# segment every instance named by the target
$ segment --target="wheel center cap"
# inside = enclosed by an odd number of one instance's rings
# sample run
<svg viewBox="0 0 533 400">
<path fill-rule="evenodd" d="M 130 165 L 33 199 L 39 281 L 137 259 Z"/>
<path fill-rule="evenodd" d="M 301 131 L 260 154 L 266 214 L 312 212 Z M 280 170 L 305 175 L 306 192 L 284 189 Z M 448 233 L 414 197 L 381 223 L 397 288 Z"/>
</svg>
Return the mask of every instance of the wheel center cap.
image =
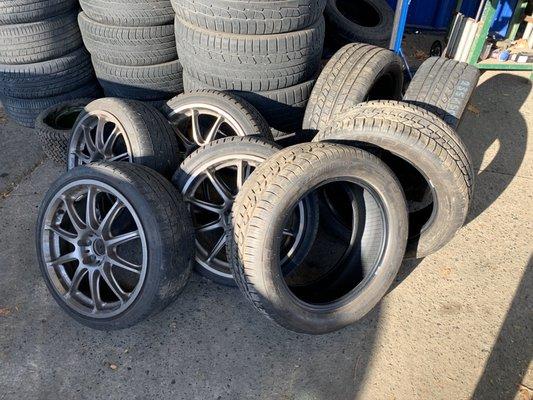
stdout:
<svg viewBox="0 0 533 400">
<path fill-rule="evenodd" d="M 94 240 L 93 245 L 93 251 L 97 256 L 101 256 L 105 255 L 106 250 L 104 241 L 102 239 L 98 238 L 99 239 Z"/>
</svg>

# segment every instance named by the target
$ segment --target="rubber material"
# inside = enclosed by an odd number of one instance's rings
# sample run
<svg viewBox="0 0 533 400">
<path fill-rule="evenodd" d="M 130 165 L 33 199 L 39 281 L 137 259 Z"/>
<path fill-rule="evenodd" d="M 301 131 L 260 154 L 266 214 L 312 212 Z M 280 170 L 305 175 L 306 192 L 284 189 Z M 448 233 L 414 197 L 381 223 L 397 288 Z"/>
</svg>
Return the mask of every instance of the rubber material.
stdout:
<svg viewBox="0 0 533 400">
<path fill-rule="evenodd" d="M 78 21 L 85 46 L 92 55 L 92 57 L 112 64 L 130 66 L 152 65 L 163 63 L 177 59 L 173 24 L 147 27 L 122 27 L 102 24 L 87 17 L 85 13 L 81 12 L 78 17 Z"/>
<path fill-rule="evenodd" d="M 127 328 L 160 311 L 173 301 L 183 289 L 191 274 L 194 241 L 191 221 L 181 196 L 169 182 L 154 171 L 144 166 L 125 163 L 97 163 L 71 170 L 54 182 L 45 197 L 40 208 L 36 231 L 38 262 L 45 281 L 53 297 L 67 314 L 81 323 L 94 329 L 111 330 Z M 54 289 L 46 274 L 46 266 L 40 245 L 44 214 L 48 204 L 58 190 L 66 185 L 84 179 L 94 179 L 109 185 L 117 190 L 129 201 L 136 212 L 144 229 L 148 247 L 148 257 L 146 277 L 141 290 L 135 302 L 122 313 L 110 318 L 89 318 L 70 309 Z M 179 252 L 174 251 L 179 248 Z"/>
<path fill-rule="evenodd" d="M 374 101 L 358 105 L 335 120 L 315 137 L 314 141 L 337 141 L 361 146 L 362 144 L 371 145 L 397 156 L 416 168 L 433 187 L 432 200 L 437 206 L 430 218 L 424 215 L 423 224 L 418 219 L 420 214 L 414 212 L 410 213 L 410 236 L 407 253 L 408 257 L 422 258 L 435 252 L 448 243 L 463 225 L 472 199 L 474 174 L 472 162 L 466 147 L 455 131 L 433 114 L 421 108 L 411 104 L 393 101 Z M 414 175 L 395 169 L 396 175 L 407 175 L 402 182 L 409 203 L 417 200 L 409 195 L 409 186 Z"/>
<path fill-rule="evenodd" d="M 35 22 L 44 20 L 56 16 L 54 15 L 62 14 L 77 7 L 78 3 L 76 0 L 3 0 L 0 4 L 0 25 L 10 25 Z"/>
<path fill-rule="evenodd" d="M 415 74 L 404 96 L 404 101 L 417 105 L 437 115 L 454 128 L 458 127 L 465 109 L 479 80 L 480 72 L 476 67 L 458 61 L 435 57 L 431 57 L 423 63 Z"/>
<path fill-rule="evenodd" d="M 175 15 L 169 0 L 115 0 L 111 1 L 107 0 L 80 0 L 80 5 L 89 18 L 105 24 L 119 26 L 153 26 L 171 24 Z"/>
</svg>

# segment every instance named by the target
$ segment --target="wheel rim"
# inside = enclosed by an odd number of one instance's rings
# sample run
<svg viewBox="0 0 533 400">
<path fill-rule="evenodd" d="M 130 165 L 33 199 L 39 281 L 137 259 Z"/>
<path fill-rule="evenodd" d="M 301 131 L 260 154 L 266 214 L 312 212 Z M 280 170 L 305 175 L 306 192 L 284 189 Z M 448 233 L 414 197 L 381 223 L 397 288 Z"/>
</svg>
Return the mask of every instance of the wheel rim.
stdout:
<svg viewBox="0 0 533 400">
<path fill-rule="evenodd" d="M 99 161 L 118 161 L 133 162 L 131 147 L 124 128 L 115 116 L 105 111 L 98 110 L 89 112 L 78 122 L 74 128 L 69 145 L 68 170 L 77 166 Z"/>
<path fill-rule="evenodd" d="M 240 154 L 221 156 L 202 166 L 193 172 L 183 186 L 182 193 L 192 215 L 196 241 L 196 261 L 201 267 L 218 276 L 229 279 L 233 279 L 230 266 L 224 251 L 231 228 L 230 216 L 235 197 L 246 180 L 257 166 L 262 163 L 265 159 L 255 156 Z M 303 202 L 300 202 L 283 232 L 284 242 L 282 264 L 287 262 L 295 253 L 302 241 L 306 227 Z M 217 231 L 217 235 L 206 235 L 207 232 Z"/>
<path fill-rule="evenodd" d="M 74 182 L 62 188 L 53 198 L 46 209 L 41 228 L 41 250 L 47 276 L 54 291 L 68 307 L 85 316 L 93 318 L 109 318 L 124 312 L 138 296 L 146 277 L 148 251 L 145 233 L 137 213 L 123 195 L 110 186 L 95 180 L 88 179 Z"/>
<path fill-rule="evenodd" d="M 202 103 L 192 103 L 175 108 L 168 114 L 167 118 L 174 127 L 185 148 L 187 154 L 199 147 L 207 144 L 214 140 L 225 137 L 236 136 L 247 136 L 245 130 L 237 121 L 234 117 L 224 110 L 214 105 Z"/>
</svg>

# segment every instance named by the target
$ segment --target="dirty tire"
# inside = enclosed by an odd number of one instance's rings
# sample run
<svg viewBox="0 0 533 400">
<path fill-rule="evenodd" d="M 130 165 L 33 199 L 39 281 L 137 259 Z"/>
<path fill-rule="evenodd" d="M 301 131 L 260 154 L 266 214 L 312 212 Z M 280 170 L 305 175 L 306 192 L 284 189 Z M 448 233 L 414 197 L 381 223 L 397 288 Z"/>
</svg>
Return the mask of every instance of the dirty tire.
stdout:
<svg viewBox="0 0 533 400">
<path fill-rule="evenodd" d="M 174 12 L 169 0 L 115 0 L 111 2 L 107 0 L 80 0 L 80 5 L 89 18 L 104 24 L 127 27 L 128 26 L 153 26 L 171 24 L 174 17 Z"/>
<path fill-rule="evenodd" d="M 358 1 L 348 0 L 328 0 L 324 13 L 327 23 L 328 39 L 340 45 L 353 42 L 359 42 L 371 44 L 382 47 L 388 47 L 391 36 L 394 17 L 394 11 L 386 0 L 362 0 Z"/>
<path fill-rule="evenodd" d="M 404 101 L 417 105 L 437 115 L 452 127 L 457 128 L 461 120 L 462 116 L 480 77 L 480 71 L 475 67 L 458 61 L 435 57 L 431 57 L 423 63 L 415 74 L 404 96 Z"/>
<path fill-rule="evenodd" d="M 171 177 L 181 161 L 181 157 L 177 137 L 165 118 L 157 109 L 140 101 L 112 98 L 102 98 L 89 103 L 80 113 L 74 125 L 68 147 L 68 170 L 72 169 L 81 164 L 73 154 L 78 144 L 79 138 L 76 133 L 80 130 L 83 123 L 97 113 L 102 111 L 110 114 L 116 120 L 123 130 L 122 134 L 129 145 L 129 151 L 133 163 L 143 165 L 150 168 L 167 177 Z"/>
<path fill-rule="evenodd" d="M 37 118 L 35 124 L 35 132 L 45 154 L 52 160 L 58 164 L 63 166 L 67 165 L 68 144 L 70 137 L 71 131 L 78 116 L 85 106 L 93 100 L 88 98 L 72 100 L 60 103 L 49 108 L 40 113 Z"/>
<path fill-rule="evenodd" d="M 278 35 L 239 35 L 213 32 L 195 27 L 176 18 L 176 33 L 178 53 L 187 74 L 208 85 L 222 90 L 267 91 L 280 89 L 298 84 L 312 78 L 318 70 L 321 57 L 324 35 L 324 22 L 323 18 L 305 30 Z"/>
<path fill-rule="evenodd" d="M 81 48 L 62 57 L 46 61 L 36 63 L 17 65 L 12 65 L 0 64 L 0 90 L 7 96 L 19 98 L 29 98 L 33 99 L 59 95 L 76 89 L 91 82 L 95 79 L 94 73 L 90 57 L 85 49 Z"/>
<path fill-rule="evenodd" d="M 76 19 L 76 13 L 71 12 L 40 21 L 31 23 L 0 26 L 0 64 L 23 64 L 36 63 L 60 57 L 77 49 L 83 45 L 81 36 Z"/>
<path fill-rule="evenodd" d="M 180 61 L 176 60 L 169 62 L 155 65 L 143 66 L 120 66 L 108 63 L 97 59 L 93 59 L 93 64 L 96 75 L 107 96 L 113 97 L 128 98 L 145 101 L 167 99 L 183 92 L 182 69 Z"/>
<path fill-rule="evenodd" d="M 11 25 L 35 22 L 44 20 L 66 12 L 75 8 L 79 3 L 75 0 L 8 0 L 0 2 L 0 25 Z"/>
<path fill-rule="evenodd" d="M 36 233 L 39 265 L 46 284 L 54 298 L 67 314 L 81 323 L 94 329 L 111 330 L 127 328 L 162 310 L 176 298 L 187 282 L 191 273 L 194 240 L 191 221 L 181 196 L 169 182 L 156 172 L 144 166 L 122 163 L 98 163 L 72 169 L 54 182 L 46 194 L 39 211 Z M 146 274 L 141 288 L 135 300 L 124 310 L 115 316 L 98 318 L 89 317 L 66 304 L 64 297 L 55 289 L 46 272 L 47 267 L 42 248 L 44 219 L 46 211 L 55 194 L 65 185 L 89 179 L 108 185 L 118 191 L 130 204 L 136 213 L 143 228 L 148 249 L 147 253 Z"/>
<path fill-rule="evenodd" d="M 252 2 L 235 0 L 171 0 L 177 16 L 182 20 L 199 28 L 216 32 L 221 32 L 233 34 L 258 35 L 278 34 L 302 30 L 312 25 L 321 17 L 327 0 L 302 0 L 256 1 Z"/>
<path fill-rule="evenodd" d="M 402 95 L 403 80 L 402 61 L 396 54 L 389 50 L 366 44 L 352 43 L 341 48 L 329 61 L 319 76 L 310 96 L 303 121 L 303 129 L 315 133 L 325 128 L 332 119 L 345 112 L 353 106 L 368 100 L 400 100 Z"/>
<path fill-rule="evenodd" d="M 233 210 L 234 239 L 237 245 L 231 251 L 237 284 L 246 297 L 258 311 L 282 326 L 293 331 L 311 334 L 322 334 L 338 330 L 358 320 L 371 310 L 384 295 L 394 279 L 403 259 L 408 227 L 405 200 L 401 187 L 391 170 L 377 158 L 362 150 L 343 145 L 328 143 L 307 143 L 288 148 L 263 164 L 247 182 L 237 197 Z M 382 205 L 381 210 L 386 215 L 382 240 L 386 243 L 368 275 L 356 289 L 352 288 L 339 298 L 317 305 L 314 301 L 298 298 L 279 273 L 278 242 L 279 233 L 285 218 L 285 210 L 289 209 L 313 187 L 340 177 L 357 179 L 372 188 Z M 363 252 L 374 252 L 373 241 L 361 242 Z M 324 286 L 321 290 L 330 291 L 341 281 L 337 277 Z M 341 275 L 347 273 L 348 268 L 341 268 Z M 382 214 L 372 212 L 373 217 Z"/>
<path fill-rule="evenodd" d="M 21 99 L 5 96 L 1 98 L 6 113 L 15 121 L 21 125 L 32 128 L 35 126 L 35 120 L 42 111 L 56 104 L 69 100 L 81 98 L 96 98 L 100 97 L 102 93 L 100 88 L 94 81 L 89 84 L 81 87 L 71 92 L 45 98 L 37 99 Z"/>
<path fill-rule="evenodd" d="M 451 240 L 464 223 L 472 198 L 474 173 L 469 154 L 464 144 L 455 131 L 433 114 L 415 105 L 393 101 L 374 101 L 358 105 L 335 120 L 315 137 L 314 141 L 332 141 L 346 143 L 353 142 L 356 146 L 367 145 L 376 148 L 377 152 L 384 151 L 407 162 L 410 169 L 406 170 L 392 167 L 402 183 L 410 209 L 418 201 L 417 196 L 409 194 L 427 189 L 427 180 L 433 185 L 430 207 L 410 213 L 410 237 L 406 256 L 421 258 L 436 252 Z M 425 177 L 425 184 L 413 192 L 410 188 L 415 171 Z M 381 154 L 386 160 L 388 154 Z M 435 210 L 435 199 L 437 206 Z"/>
<path fill-rule="evenodd" d="M 173 24 L 145 27 L 122 27 L 102 24 L 87 17 L 86 13 L 82 12 L 77 17 L 85 46 L 93 57 L 112 64 L 127 66 L 136 66 L 160 64 L 177 59 Z"/>
</svg>

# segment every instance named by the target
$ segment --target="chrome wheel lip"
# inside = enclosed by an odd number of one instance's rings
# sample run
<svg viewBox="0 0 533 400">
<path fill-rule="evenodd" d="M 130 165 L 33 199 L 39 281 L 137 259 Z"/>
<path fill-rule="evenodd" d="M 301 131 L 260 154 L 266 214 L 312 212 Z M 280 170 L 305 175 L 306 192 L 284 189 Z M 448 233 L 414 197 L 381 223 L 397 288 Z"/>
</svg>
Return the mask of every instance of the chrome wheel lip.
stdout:
<svg viewBox="0 0 533 400">
<path fill-rule="evenodd" d="M 124 195 L 110 185 L 94 179 L 81 179 L 63 186 L 52 198 L 48 203 L 42 220 L 42 224 L 39 228 L 40 232 L 40 254 L 49 283 L 56 295 L 67 307 L 83 316 L 98 319 L 112 318 L 124 312 L 131 307 L 137 299 L 146 279 L 148 264 L 148 248 L 146 234 L 138 215 L 133 206 Z M 52 233 L 48 226 L 52 225 L 62 204 L 65 197 L 77 194 L 79 199 L 86 195 L 89 187 L 98 189 L 100 193 L 106 193 L 116 197 L 124 206 L 133 218 L 138 232 L 142 250 L 142 261 L 140 267 L 139 278 L 133 291 L 128 293 L 128 299 L 123 303 L 118 300 L 111 303 L 101 302 L 105 307 L 99 310 L 82 303 L 78 298 L 94 301 L 85 295 L 79 296 L 79 292 L 74 296 L 70 294 L 64 282 L 72 284 L 63 267 L 59 272 L 51 265 L 52 253 L 61 254 L 59 236 Z M 90 265 L 84 264 L 83 268 L 87 270 L 94 270 L 104 267 L 105 262 L 97 263 Z M 78 247 L 74 244 L 75 252 L 79 251 Z M 117 307 L 113 305 L 117 303 L 122 303 Z M 76 269 L 81 268 L 79 263 Z"/>
<path fill-rule="evenodd" d="M 77 153 L 82 149 L 85 143 L 84 134 L 84 130 L 87 126 L 90 119 L 96 118 L 97 120 L 96 125 L 101 118 L 106 122 L 103 123 L 113 123 L 118 131 L 117 136 L 122 138 L 126 146 L 127 159 L 120 161 L 133 162 L 133 157 L 131 144 L 128 137 L 125 133 L 126 131 L 123 125 L 116 116 L 109 112 L 104 110 L 95 110 L 87 112 L 82 111 L 82 113 L 78 119 L 73 129 L 69 143 L 68 153 L 67 168 L 69 170 L 81 165 L 84 165 L 91 162 L 90 160 L 87 162 L 80 162 L 80 158 Z M 99 161 L 115 161 L 112 157 L 104 155 Z"/>
</svg>

